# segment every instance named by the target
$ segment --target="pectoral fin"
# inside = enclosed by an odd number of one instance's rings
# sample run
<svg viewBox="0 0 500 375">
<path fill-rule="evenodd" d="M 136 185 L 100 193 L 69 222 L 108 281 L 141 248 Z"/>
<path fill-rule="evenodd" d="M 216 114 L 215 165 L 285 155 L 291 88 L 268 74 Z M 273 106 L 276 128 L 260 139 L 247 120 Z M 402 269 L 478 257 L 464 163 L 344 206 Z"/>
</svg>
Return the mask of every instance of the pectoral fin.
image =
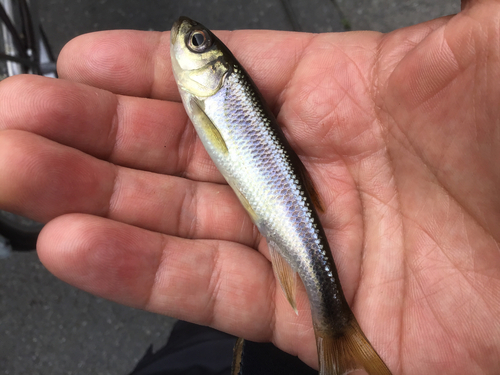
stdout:
<svg viewBox="0 0 500 375">
<path fill-rule="evenodd" d="M 193 116 L 194 116 L 196 124 L 195 125 L 201 128 L 203 132 L 209 140 L 221 153 L 226 154 L 228 153 L 228 149 L 226 144 L 221 134 L 217 128 L 214 124 L 202 109 L 202 103 L 194 97 L 191 97 L 190 102 L 190 108 Z"/>
<path fill-rule="evenodd" d="M 268 247 L 270 252 L 272 263 L 273 268 L 276 278 L 277 278 L 286 297 L 296 314 L 299 314 L 296 305 L 296 273 L 286 261 L 278 252 L 278 246 L 272 241 L 268 241 Z"/>
</svg>

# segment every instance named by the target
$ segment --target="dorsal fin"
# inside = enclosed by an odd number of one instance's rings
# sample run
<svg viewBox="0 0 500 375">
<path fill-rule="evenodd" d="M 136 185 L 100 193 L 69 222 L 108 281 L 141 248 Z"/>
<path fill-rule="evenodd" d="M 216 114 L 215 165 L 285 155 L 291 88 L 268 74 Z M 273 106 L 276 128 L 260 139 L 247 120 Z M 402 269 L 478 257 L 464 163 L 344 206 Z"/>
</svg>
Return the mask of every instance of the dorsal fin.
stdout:
<svg viewBox="0 0 500 375">
<path fill-rule="evenodd" d="M 312 202 L 319 212 L 324 213 L 325 209 L 324 205 L 316 189 L 313 181 L 308 171 L 298 156 L 296 156 L 296 162 L 299 170 L 301 174 L 305 185 L 305 189 L 309 192 Z"/>
</svg>

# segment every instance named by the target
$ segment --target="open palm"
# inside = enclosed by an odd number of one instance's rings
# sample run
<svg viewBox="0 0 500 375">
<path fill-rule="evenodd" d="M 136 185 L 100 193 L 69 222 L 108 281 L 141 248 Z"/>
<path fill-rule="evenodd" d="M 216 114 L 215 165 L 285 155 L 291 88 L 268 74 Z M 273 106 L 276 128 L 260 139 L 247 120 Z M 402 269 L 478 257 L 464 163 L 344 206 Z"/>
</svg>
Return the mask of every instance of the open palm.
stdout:
<svg viewBox="0 0 500 375">
<path fill-rule="evenodd" d="M 316 35 L 265 31 L 222 32 L 218 34 L 252 76 L 275 112 L 291 144 L 311 173 L 327 211 L 321 216 L 332 249 L 346 296 L 366 335 L 395 374 L 497 374 L 500 370 L 500 255 L 499 251 L 500 187 L 500 56 L 499 1 L 475 2 L 457 16 L 435 20 L 385 35 L 369 32 Z M 38 241 L 39 258 L 56 276 L 80 288 L 118 302 L 214 327 L 256 341 L 271 340 L 278 346 L 317 367 L 316 349 L 305 290 L 299 290 L 297 317 L 274 280 L 264 241 L 206 154 L 184 112 L 170 69 L 169 33 L 118 31 L 84 35 L 67 44 L 58 61 L 60 80 L 31 76 L 12 77 L 0 83 L 0 207 L 48 223 Z"/>
</svg>

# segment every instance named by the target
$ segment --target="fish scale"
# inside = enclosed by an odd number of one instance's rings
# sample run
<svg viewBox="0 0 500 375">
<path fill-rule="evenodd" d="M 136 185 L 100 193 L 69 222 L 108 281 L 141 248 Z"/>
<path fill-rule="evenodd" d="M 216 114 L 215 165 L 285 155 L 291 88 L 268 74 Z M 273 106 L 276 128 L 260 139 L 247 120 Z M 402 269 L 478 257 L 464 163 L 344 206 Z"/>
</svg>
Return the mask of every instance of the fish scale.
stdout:
<svg viewBox="0 0 500 375">
<path fill-rule="evenodd" d="M 272 127 L 272 122 L 266 115 L 259 102 L 251 92 L 251 86 L 240 67 L 234 66 L 218 93 L 204 100 L 206 114 L 215 123 L 226 143 L 229 153 L 228 157 L 212 156 L 218 168 L 232 186 L 236 187 L 247 199 L 260 219 L 255 223 L 263 234 L 278 245 L 279 249 L 295 249 L 294 253 L 280 251 L 280 255 L 284 257 L 299 275 L 308 290 L 317 290 L 320 283 L 331 282 L 325 289 L 332 291 L 332 298 L 336 298 L 337 282 L 328 266 L 331 262 L 320 238 L 320 232 L 313 211 L 312 204 L 298 178 L 298 174 L 291 162 L 279 134 Z M 313 310 L 320 314 L 324 308 L 321 297 L 314 293 L 309 293 L 309 299 Z"/>
<path fill-rule="evenodd" d="M 288 143 L 271 112 L 266 105 L 252 80 L 230 52 L 215 35 L 202 25 L 182 16 L 172 27 L 171 42 L 172 68 L 185 108 L 205 148 L 219 170 L 232 188 L 258 228 L 267 241 L 275 274 L 288 300 L 296 312 L 295 293 L 295 271 L 300 277 L 308 295 L 315 334 L 321 375 L 341 375 L 357 368 L 364 368 L 372 375 L 391 375 L 390 371 L 375 351 L 361 330 L 345 299 L 327 239 L 314 206 L 321 207 L 317 194 L 305 168 Z"/>
</svg>

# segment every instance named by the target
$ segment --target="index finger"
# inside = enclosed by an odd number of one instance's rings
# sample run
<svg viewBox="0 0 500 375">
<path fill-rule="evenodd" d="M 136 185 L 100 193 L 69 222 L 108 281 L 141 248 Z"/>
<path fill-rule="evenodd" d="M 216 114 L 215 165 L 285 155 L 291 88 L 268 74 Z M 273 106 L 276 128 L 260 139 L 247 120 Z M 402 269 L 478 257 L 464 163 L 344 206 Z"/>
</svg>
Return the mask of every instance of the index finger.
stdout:
<svg viewBox="0 0 500 375">
<path fill-rule="evenodd" d="M 104 89 L 118 94 L 181 101 L 172 74 L 170 56 L 170 32 L 151 32 L 127 30 L 97 32 L 78 37 L 69 42 L 61 51 L 58 62 L 58 72 L 61 77 Z M 312 36 L 309 34 L 262 30 L 245 30 L 232 32 L 226 31 L 217 32 L 217 36 L 225 43 L 253 78 L 271 107 L 276 103 L 279 94 L 289 81 L 302 52 Z"/>
</svg>

